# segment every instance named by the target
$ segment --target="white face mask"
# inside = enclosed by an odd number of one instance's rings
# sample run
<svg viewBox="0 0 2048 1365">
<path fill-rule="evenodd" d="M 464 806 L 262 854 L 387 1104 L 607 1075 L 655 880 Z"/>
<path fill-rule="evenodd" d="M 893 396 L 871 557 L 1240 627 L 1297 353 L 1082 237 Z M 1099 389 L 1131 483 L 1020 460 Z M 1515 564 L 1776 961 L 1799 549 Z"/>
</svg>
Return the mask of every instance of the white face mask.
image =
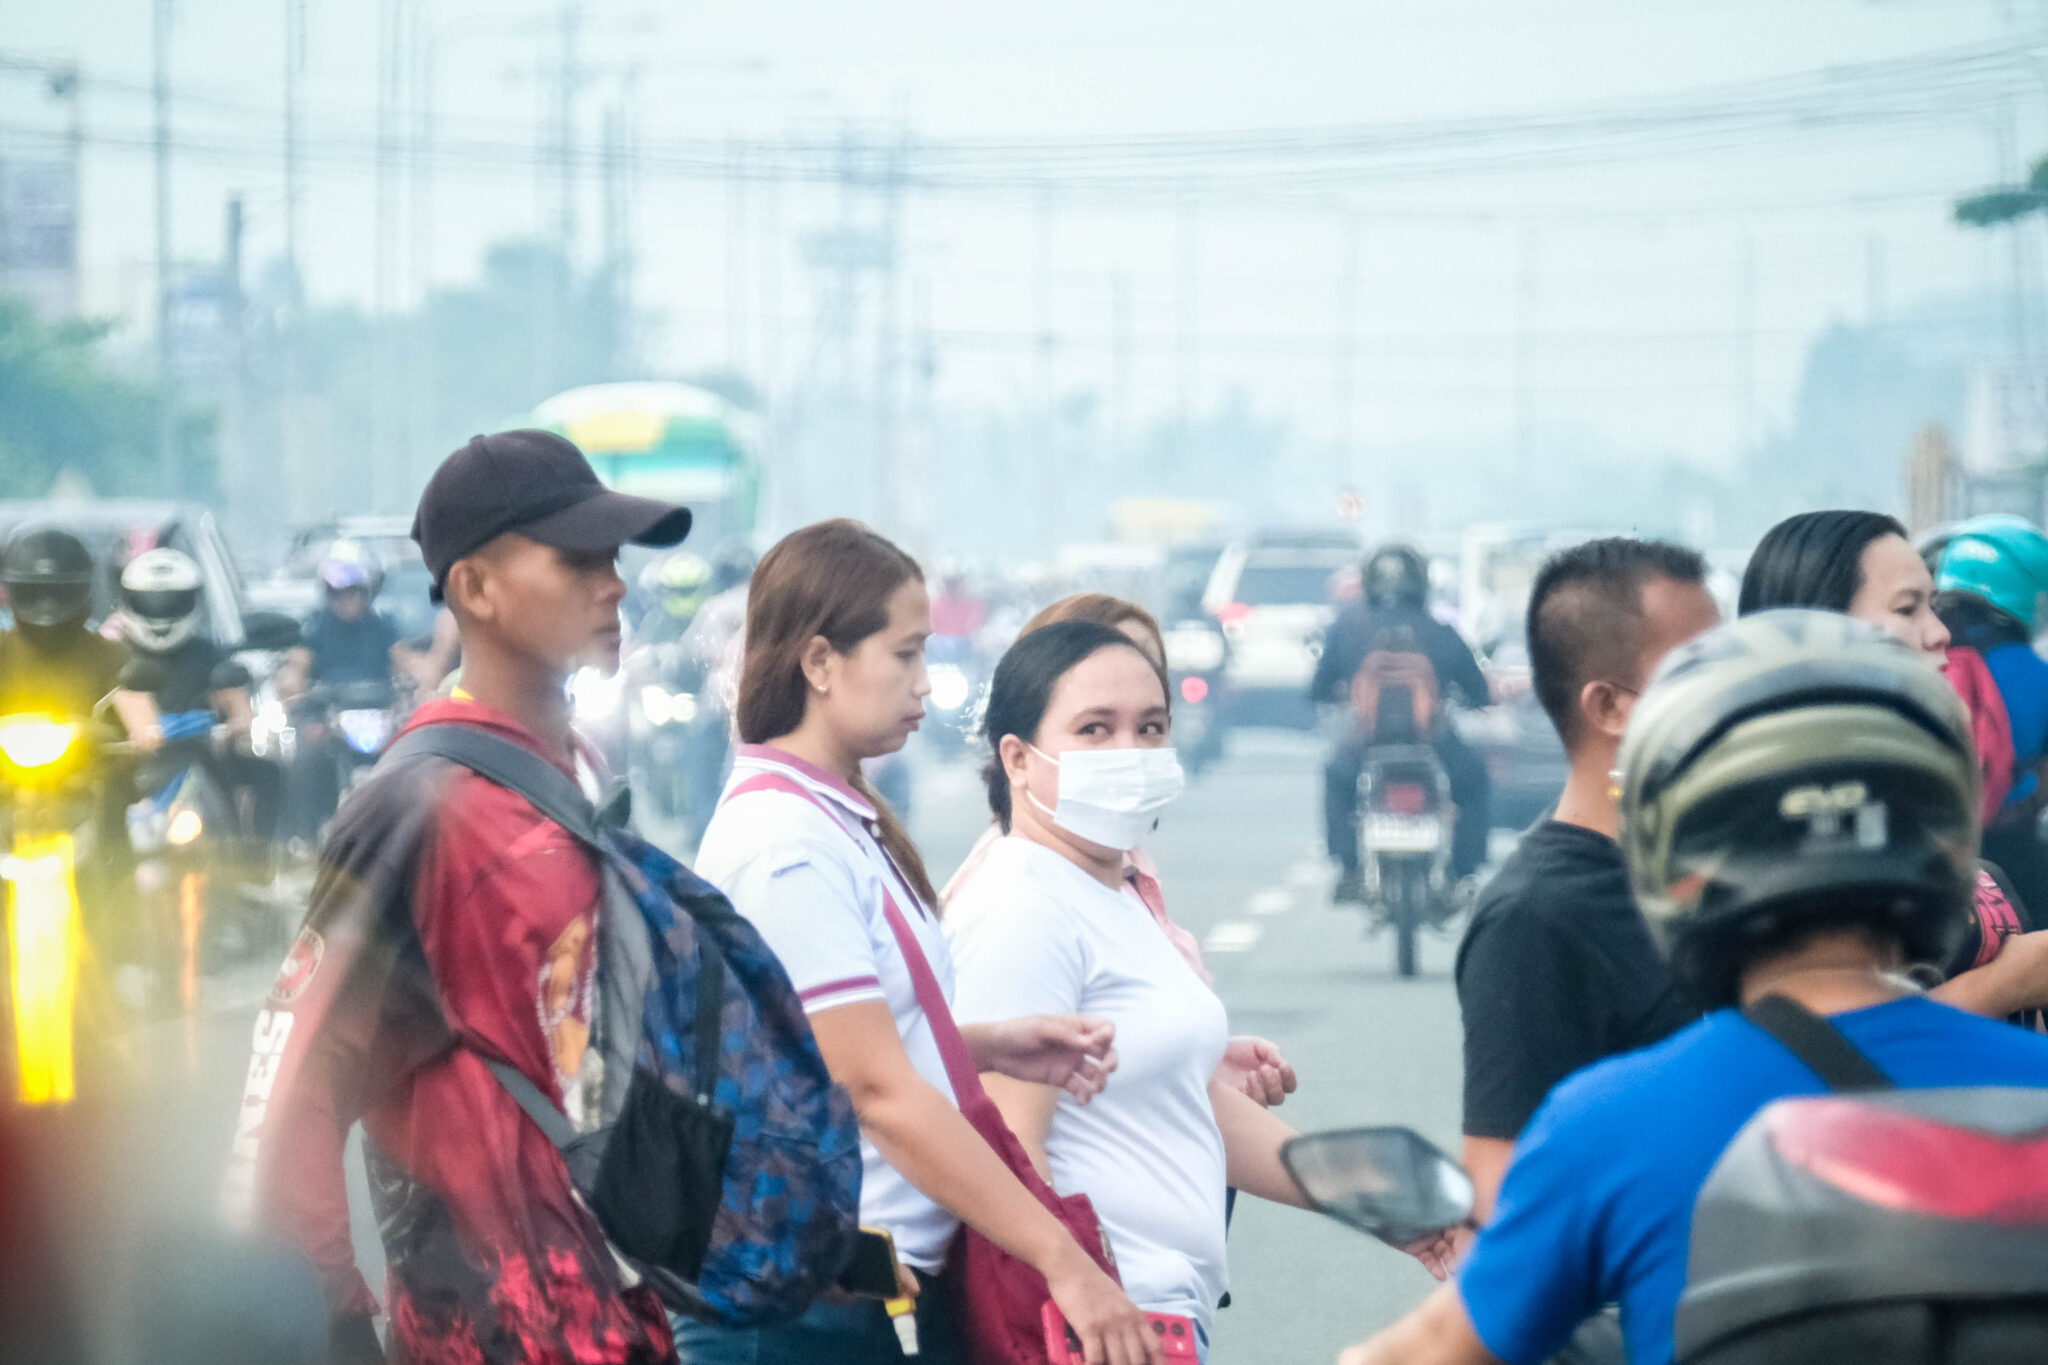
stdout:
<svg viewBox="0 0 2048 1365">
<path fill-rule="evenodd" d="M 1186 780 L 1174 748 L 1076 749 L 1055 759 L 1033 746 L 1026 746 L 1059 770 L 1057 809 L 1049 810 L 1027 789 L 1026 796 L 1063 831 L 1102 847 L 1126 852 L 1136 846 L 1153 826 L 1160 811 L 1180 795 Z"/>
</svg>

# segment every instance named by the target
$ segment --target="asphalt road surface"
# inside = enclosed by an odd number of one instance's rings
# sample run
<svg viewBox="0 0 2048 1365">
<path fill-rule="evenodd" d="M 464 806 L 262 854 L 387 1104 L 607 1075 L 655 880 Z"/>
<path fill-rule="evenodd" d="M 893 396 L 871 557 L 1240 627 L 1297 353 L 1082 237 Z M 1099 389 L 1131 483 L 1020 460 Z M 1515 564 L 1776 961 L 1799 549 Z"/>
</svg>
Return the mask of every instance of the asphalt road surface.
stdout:
<svg viewBox="0 0 2048 1365">
<path fill-rule="evenodd" d="M 1279 1044 L 1300 1073 L 1301 1089 L 1280 1112 L 1300 1131 L 1373 1123 L 1403 1123 L 1456 1150 L 1460 1036 L 1449 972 L 1454 938 L 1424 937 L 1421 978 L 1405 982 L 1392 975 L 1392 945 L 1386 935 L 1364 936 L 1356 909 L 1333 909 L 1327 900 L 1330 873 L 1319 849 L 1319 756 L 1311 737 L 1281 732 L 1247 731 L 1234 735 L 1230 757 L 1195 780 L 1148 845 L 1162 867 L 1170 910 L 1199 938 L 1236 1032 L 1261 1034 Z M 101 1131 L 89 1194 L 64 1212 L 103 1304 L 125 1297 L 154 1273 L 139 1258 L 164 1253 L 152 1230 L 195 1226 L 213 1210 L 247 1063 L 251 1026 L 271 976 L 265 964 L 204 979 L 198 1013 L 140 1031 L 125 1041 L 123 1064 L 135 1078 L 125 1105 Z M 1230 1235 L 1233 1306 L 1219 1316 L 1215 1362 L 1322 1362 L 1415 1304 L 1434 1284 L 1415 1261 L 1317 1216 L 1242 1199 Z M 914 754 L 911 826 L 938 881 L 947 877 L 988 820 L 978 777 L 964 759 L 938 764 Z M 381 1282 L 381 1257 L 359 1174 L 353 1179 L 359 1256 L 374 1285 Z"/>
</svg>

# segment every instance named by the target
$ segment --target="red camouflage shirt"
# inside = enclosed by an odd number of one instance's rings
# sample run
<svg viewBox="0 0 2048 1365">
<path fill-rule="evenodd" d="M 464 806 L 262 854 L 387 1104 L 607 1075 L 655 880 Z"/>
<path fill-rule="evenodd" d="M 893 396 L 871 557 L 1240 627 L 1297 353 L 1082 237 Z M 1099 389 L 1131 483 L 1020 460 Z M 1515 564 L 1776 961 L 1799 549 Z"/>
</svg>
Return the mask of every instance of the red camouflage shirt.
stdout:
<svg viewBox="0 0 2048 1365">
<path fill-rule="evenodd" d="M 238 1147 L 249 1142 L 257 1221 L 302 1247 L 320 1269 L 336 1312 L 367 1311 L 374 1303 L 354 1263 L 340 1156 L 351 1108 L 359 1115 L 388 1263 L 390 1356 L 427 1365 L 512 1362 L 578 1365 L 673 1361 L 676 1353 L 662 1305 L 647 1288 L 627 1288 L 593 1221 L 574 1197 L 561 1156 L 484 1066 L 483 1055 L 509 1060 L 560 1104 L 588 1045 L 600 880 L 593 855 L 518 795 L 464 770 L 448 768 L 430 805 L 412 884 L 412 917 L 441 1013 L 459 1045 L 417 1060 L 418 1049 L 389 1042 L 405 1035 L 403 993 L 345 988 L 341 963 L 364 946 L 345 923 L 302 933 L 259 1026 Z M 543 752 L 535 737 L 502 712 L 467 699 L 431 702 L 407 726 L 460 720 Z"/>
</svg>

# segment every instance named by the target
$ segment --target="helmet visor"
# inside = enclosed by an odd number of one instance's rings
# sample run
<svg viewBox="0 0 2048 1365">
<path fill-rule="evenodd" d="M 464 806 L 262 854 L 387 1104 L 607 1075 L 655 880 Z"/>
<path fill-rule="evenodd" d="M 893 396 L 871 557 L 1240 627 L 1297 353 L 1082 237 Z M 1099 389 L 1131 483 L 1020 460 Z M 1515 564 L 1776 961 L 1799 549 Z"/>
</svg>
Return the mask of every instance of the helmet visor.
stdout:
<svg viewBox="0 0 2048 1365">
<path fill-rule="evenodd" d="M 17 620 L 32 626 L 54 626 L 83 620 L 89 615 L 91 606 L 91 589 L 88 581 L 17 581 L 6 584 L 8 604 Z"/>
<path fill-rule="evenodd" d="M 156 621 L 176 621 L 185 619 L 197 610 L 200 594 L 197 588 L 123 592 L 124 602 L 130 613 L 145 620 Z"/>
</svg>

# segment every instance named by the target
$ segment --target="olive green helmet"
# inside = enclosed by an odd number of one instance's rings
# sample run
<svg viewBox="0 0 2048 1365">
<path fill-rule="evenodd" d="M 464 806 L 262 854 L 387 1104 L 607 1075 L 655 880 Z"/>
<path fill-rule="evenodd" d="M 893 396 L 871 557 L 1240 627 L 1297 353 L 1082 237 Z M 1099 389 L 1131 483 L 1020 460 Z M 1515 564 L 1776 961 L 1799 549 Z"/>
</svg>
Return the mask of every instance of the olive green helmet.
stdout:
<svg viewBox="0 0 2048 1365">
<path fill-rule="evenodd" d="M 1710 632 L 1669 655 L 1634 711 L 1620 754 L 1622 844 L 1635 895 L 1661 947 L 1706 1004 L 1730 1003 L 1748 950 L 1811 922 L 1876 921 L 1896 929 L 1913 961 L 1942 960 L 1965 925 L 1979 846 L 1979 781 L 1967 718 L 1956 694 L 1932 663 L 1874 628 L 1837 613 L 1788 609 L 1756 613 Z"/>
</svg>

